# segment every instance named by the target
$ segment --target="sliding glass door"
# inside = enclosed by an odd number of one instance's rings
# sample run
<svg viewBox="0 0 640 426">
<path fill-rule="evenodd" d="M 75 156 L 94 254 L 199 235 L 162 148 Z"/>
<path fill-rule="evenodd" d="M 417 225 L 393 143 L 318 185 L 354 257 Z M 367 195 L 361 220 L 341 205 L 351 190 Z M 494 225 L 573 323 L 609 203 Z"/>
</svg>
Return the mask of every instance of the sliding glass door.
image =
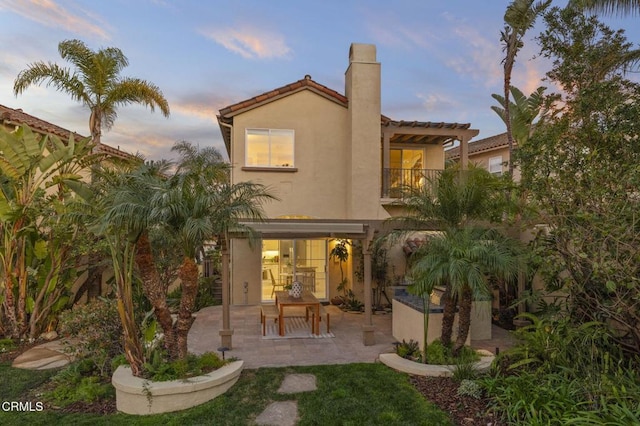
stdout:
<svg viewBox="0 0 640 426">
<path fill-rule="evenodd" d="M 262 301 L 274 300 L 275 291 L 284 290 L 295 281 L 300 281 L 305 289 L 312 292 L 318 299 L 327 299 L 327 239 L 295 239 L 293 240 L 262 240 Z"/>
</svg>

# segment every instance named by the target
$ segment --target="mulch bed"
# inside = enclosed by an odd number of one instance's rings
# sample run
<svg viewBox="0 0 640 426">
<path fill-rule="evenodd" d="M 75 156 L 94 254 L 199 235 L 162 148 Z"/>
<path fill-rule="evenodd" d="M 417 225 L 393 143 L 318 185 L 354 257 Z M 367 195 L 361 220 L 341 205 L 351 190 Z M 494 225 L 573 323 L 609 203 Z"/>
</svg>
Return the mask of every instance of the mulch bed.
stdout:
<svg viewBox="0 0 640 426">
<path fill-rule="evenodd" d="M 459 384 L 453 378 L 447 377 L 410 376 L 410 381 L 419 392 L 428 400 L 433 403 L 439 408 L 449 414 L 455 425 L 489 425 L 496 426 L 500 424 L 495 418 L 490 408 L 489 401 L 487 398 L 476 399 L 469 396 L 459 396 L 457 393 Z"/>
</svg>

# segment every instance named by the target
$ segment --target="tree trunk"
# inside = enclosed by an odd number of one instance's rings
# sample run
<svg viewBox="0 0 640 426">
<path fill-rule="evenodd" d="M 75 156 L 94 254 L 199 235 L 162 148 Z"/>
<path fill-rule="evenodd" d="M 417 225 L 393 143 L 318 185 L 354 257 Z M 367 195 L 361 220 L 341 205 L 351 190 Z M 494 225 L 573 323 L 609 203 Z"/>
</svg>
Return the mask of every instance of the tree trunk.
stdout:
<svg viewBox="0 0 640 426">
<path fill-rule="evenodd" d="M 187 345 L 187 339 L 188 333 L 194 320 L 192 314 L 195 307 L 195 301 L 198 289 L 198 280 L 199 274 L 197 266 L 194 260 L 189 257 L 185 257 L 179 272 L 179 276 L 181 283 L 182 292 L 176 327 L 176 339 L 178 350 L 178 357 L 182 359 L 186 358 L 188 352 Z"/>
<path fill-rule="evenodd" d="M 442 344 L 446 346 L 450 346 L 451 341 L 456 310 L 456 303 L 455 296 L 452 295 L 448 284 L 445 291 L 441 297 L 441 301 L 444 303 L 443 308 L 442 328 L 441 335 L 441 340 Z"/>
<path fill-rule="evenodd" d="M 456 341 L 453 349 L 453 353 L 456 357 L 465 344 L 469 332 L 471 319 L 472 297 L 471 289 L 467 286 L 462 291 L 462 293 L 459 305 L 458 332 Z"/>
<path fill-rule="evenodd" d="M 154 308 L 154 314 L 164 334 L 164 345 L 171 359 L 175 359 L 178 355 L 175 339 L 175 334 L 170 310 L 167 304 L 167 289 L 160 280 L 160 277 L 155 265 L 148 235 L 145 231 L 140 237 L 137 244 L 136 260 L 140 273 L 142 284 L 143 292 Z"/>
</svg>

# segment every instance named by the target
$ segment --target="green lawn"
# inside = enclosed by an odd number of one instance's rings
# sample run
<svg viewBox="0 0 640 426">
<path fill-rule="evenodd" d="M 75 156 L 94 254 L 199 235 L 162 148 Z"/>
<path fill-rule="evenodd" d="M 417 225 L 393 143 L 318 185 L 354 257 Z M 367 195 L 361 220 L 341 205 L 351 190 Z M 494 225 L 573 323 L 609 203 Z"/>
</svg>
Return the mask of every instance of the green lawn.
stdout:
<svg viewBox="0 0 640 426">
<path fill-rule="evenodd" d="M 0 425 L 48 425 L 52 424 L 95 425 L 187 425 L 211 424 L 220 425 L 238 425 L 253 424 L 256 417 L 273 401 L 297 400 L 301 425 L 451 425 L 447 415 L 425 400 L 408 381 L 407 376 L 380 364 L 348 364 L 342 365 L 275 368 L 264 368 L 256 370 L 245 370 L 240 379 L 227 393 L 203 405 L 181 412 L 143 417 L 120 414 L 107 416 L 89 415 L 64 415 L 51 410 L 42 412 L 22 413 L 0 411 Z M 0 400 L 5 401 L 23 401 L 21 394 L 45 380 L 49 377 L 40 372 L 28 372 L 11 368 L 6 364 L 0 364 Z M 316 391 L 290 395 L 281 395 L 276 392 L 286 373 L 311 373 L 316 375 L 318 387 Z"/>
</svg>

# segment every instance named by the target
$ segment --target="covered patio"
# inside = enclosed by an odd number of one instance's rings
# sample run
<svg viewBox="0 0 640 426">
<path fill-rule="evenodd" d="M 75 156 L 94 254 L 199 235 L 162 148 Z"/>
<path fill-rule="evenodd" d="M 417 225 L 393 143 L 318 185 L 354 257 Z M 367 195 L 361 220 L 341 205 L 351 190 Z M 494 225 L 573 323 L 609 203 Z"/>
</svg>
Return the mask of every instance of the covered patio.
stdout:
<svg viewBox="0 0 640 426">
<path fill-rule="evenodd" d="M 381 353 L 389 353 L 394 351 L 392 331 L 392 314 L 376 314 L 371 316 L 375 337 L 375 345 L 364 346 L 362 339 L 362 329 L 366 319 L 365 315 L 345 312 L 333 306 L 325 306 L 331 317 L 331 330 L 336 337 L 326 338 L 263 339 L 260 321 L 260 306 L 230 306 L 231 320 L 234 326 L 234 342 L 233 349 L 226 352 L 225 357 L 236 357 L 243 360 L 246 368 L 274 367 L 304 365 L 343 364 L 361 362 L 371 363 L 376 361 Z M 211 306 L 203 309 L 195 314 L 196 319 L 189 333 L 189 351 L 197 354 L 209 351 L 218 352 L 220 341 L 218 331 L 222 326 L 223 306 Z M 497 346 L 501 351 L 514 344 L 511 336 L 503 329 L 493 326 L 492 340 L 472 341 L 472 347 L 494 351 Z"/>
</svg>

